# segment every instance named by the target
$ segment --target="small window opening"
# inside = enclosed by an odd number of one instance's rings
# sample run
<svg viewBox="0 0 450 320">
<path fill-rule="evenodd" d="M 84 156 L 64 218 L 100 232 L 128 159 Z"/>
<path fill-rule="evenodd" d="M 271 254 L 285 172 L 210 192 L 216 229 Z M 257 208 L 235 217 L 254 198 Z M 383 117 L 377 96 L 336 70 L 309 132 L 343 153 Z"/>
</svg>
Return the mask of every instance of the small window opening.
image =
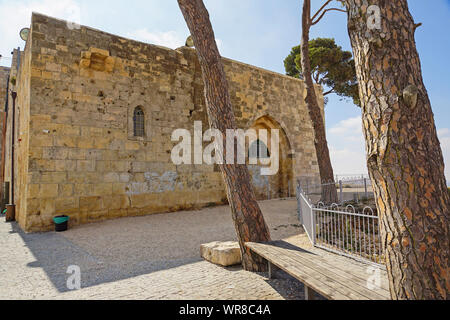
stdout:
<svg viewBox="0 0 450 320">
<path fill-rule="evenodd" d="M 270 158 L 270 152 L 264 142 L 260 140 L 256 140 L 251 146 L 249 152 L 249 158 L 266 159 Z"/>
<path fill-rule="evenodd" d="M 145 135 L 145 122 L 144 113 L 141 107 L 137 107 L 134 112 L 133 125 L 134 123 L 134 136 L 137 137 L 144 137 Z"/>
</svg>

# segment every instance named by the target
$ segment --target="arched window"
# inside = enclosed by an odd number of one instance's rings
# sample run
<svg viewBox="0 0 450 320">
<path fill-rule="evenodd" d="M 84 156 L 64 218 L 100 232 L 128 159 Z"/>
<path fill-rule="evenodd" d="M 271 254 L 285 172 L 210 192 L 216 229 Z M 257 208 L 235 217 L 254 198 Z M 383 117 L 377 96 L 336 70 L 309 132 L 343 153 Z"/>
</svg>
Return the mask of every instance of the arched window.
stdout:
<svg viewBox="0 0 450 320">
<path fill-rule="evenodd" d="M 266 159 L 270 158 L 270 152 L 264 142 L 260 140 L 256 140 L 250 147 L 249 152 L 249 158 Z"/>
<path fill-rule="evenodd" d="M 145 135 L 145 120 L 144 113 L 141 107 L 137 107 L 134 111 L 133 123 L 134 127 L 134 136 L 137 137 L 144 137 Z"/>
</svg>

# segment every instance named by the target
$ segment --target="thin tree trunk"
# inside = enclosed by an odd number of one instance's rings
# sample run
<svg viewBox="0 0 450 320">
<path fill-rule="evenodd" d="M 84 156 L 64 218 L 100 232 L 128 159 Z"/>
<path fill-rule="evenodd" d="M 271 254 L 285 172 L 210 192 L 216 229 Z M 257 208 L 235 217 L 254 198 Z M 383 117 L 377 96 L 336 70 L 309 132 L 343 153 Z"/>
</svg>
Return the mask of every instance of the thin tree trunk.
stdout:
<svg viewBox="0 0 450 320">
<path fill-rule="evenodd" d="M 381 233 L 393 299 L 449 299 L 449 249 L 450 245 L 449 224 L 449 200 L 444 173 L 444 163 L 430 102 L 422 77 L 421 66 L 415 43 L 415 25 L 406 0 L 387 1 L 383 0 L 370 0 L 380 9 L 381 29 L 375 26 L 376 7 L 368 10 L 366 0 L 344 0 L 348 13 L 348 27 L 355 58 L 360 91 L 369 170 L 374 186 L 381 223 Z"/>
<path fill-rule="evenodd" d="M 221 58 L 217 46 L 207 10 L 204 5 L 202 0 L 177 0 L 192 35 L 201 66 L 205 88 L 205 94 L 210 124 L 212 128 L 220 130 L 224 136 L 224 146 L 226 145 L 225 130 L 237 128 L 228 89 L 228 85 Z M 256 199 L 254 191 L 250 181 L 250 175 L 246 165 L 220 165 L 227 188 L 227 193 L 242 253 L 244 270 L 259 272 L 267 270 L 267 265 L 262 258 L 254 254 L 244 246 L 246 242 L 265 242 L 270 241 L 270 233 Z M 226 151 L 223 158 L 226 159 Z"/>
<path fill-rule="evenodd" d="M 302 70 L 307 92 L 306 103 L 313 126 L 315 134 L 315 145 L 317 157 L 321 180 L 325 185 L 322 188 L 322 201 L 329 204 L 338 202 L 337 190 L 334 181 L 334 174 L 331 162 L 326 135 L 325 124 L 318 101 L 311 73 L 311 66 L 309 54 L 309 36 L 311 25 L 311 7 L 310 0 L 304 0 L 302 20 L 301 60 Z"/>
</svg>

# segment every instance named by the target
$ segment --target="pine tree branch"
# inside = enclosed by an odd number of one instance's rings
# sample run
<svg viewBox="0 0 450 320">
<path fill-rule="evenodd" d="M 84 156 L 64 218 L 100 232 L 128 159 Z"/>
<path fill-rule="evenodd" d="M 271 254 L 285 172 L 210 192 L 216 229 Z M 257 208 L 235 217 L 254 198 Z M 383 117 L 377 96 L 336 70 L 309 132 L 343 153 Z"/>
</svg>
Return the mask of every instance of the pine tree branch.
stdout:
<svg viewBox="0 0 450 320">
<path fill-rule="evenodd" d="M 315 21 L 311 20 L 310 23 L 311 27 L 312 26 L 318 23 L 324 16 L 327 12 L 332 11 L 337 11 L 346 13 L 347 11 L 342 9 L 334 8 L 328 8 L 330 9 L 326 9 L 319 18 Z"/>
<path fill-rule="evenodd" d="M 328 4 L 332 2 L 332 0 L 328 0 L 315 14 L 311 19 L 311 22 L 315 19 Z"/>
<path fill-rule="evenodd" d="M 330 94 L 334 92 L 334 89 L 332 89 L 328 91 L 324 93 L 323 92 L 323 96 L 329 95 Z"/>
</svg>

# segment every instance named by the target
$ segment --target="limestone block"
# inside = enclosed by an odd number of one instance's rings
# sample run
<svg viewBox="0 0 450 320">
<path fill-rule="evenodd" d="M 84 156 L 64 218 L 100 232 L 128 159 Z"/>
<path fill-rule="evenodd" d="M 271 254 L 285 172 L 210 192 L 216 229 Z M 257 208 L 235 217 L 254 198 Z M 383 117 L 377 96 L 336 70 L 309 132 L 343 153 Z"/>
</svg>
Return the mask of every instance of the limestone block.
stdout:
<svg viewBox="0 0 450 320">
<path fill-rule="evenodd" d="M 81 197 L 82 196 L 88 196 L 92 195 L 93 191 L 93 184 L 87 184 L 82 183 L 78 184 L 75 184 L 74 187 L 74 194 L 75 194 Z"/>
<path fill-rule="evenodd" d="M 61 65 L 55 63 L 47 62 L 46 65 L 46 70 L 50 72 L 61 72 Z"/>
<path fill-rule="evenodd" d="M 87 51 L 85 51 L 81 53 L 81 57 L 84 59 L 86 59 L 90 60 L 91 56 L 91 52 Z"/>
<path fill-rule="evenodd" d="M 45 215 L 48 214 L 48 215 L 56 213 L 55 212 L 55 199 L 41 199 L 40 202 L 40 210 L 41 214 Z"/>
<path fill-rule="evenodd" d="M 126 193 L 127 191 L 127 184 L 125 183 L 114 183 L 113 186 L 113 195 L 122 195 Z"/>
<path fill-rule="evenodd" d="M 34 199 L 39 198 L 40 194 L 39 195 L 40 189 L 40 185 L 38 184 L 30 184 L 28 187 L 28 199 Z"/>
<path fill-rule="evenodd" d="M 60 184 L 59 187 L 59 196 L 62 197 L 71 197 L 73 194 L 73 188 L 74 190 L 73 184 Z"/>
<path fill-rule="evenodd" d="M 115 60 L 113 57 L 109 57 L 105 59 L 105 71 L 110 72 L 112 72 L 114 70 Z"/>
<path fill-rule="evenodd" d="M 107 196 L 103 198 L 103 202 L 104 206 L 105 209 L 114 210 L 127 209 L 130 205 L 130 200 L 128 196 L 122 195 L 117 195 L 113 196 Z"/>
<path fill-rule="evenodd" d="M 74 212 L 78 210 L 79 208 L 79 203 L 78 198 L 59 198 L 61 199 L 56 199 L 55 204 L 55 208 L 57 213 L 64 213 L 66 214 L 70 212 Z"/>
<path fill-rule="evenodd" d="M 56 45 L 56 49 L 60 51 L 67 52 L 68 52 L 68 47 L 64 45 Z"/>
<path fill-rule="evenodd" d="M 56 198 L 58 195 L 58 184 L 42 184 L 40 187 L 40 198 Z"/>
<path fill-rule="evenodd" d="M 237 242 L 211 242 L 213 243 L 205 244 L 201 245 L 201 254 L 202 258 L 212 263 L 220 265 L 226 267 L 240 264 L 242 261 L 240 246 Z"/>
<path fill-rule="evenodd" d="M 103 202 L 101 197 L 80 197 L 79 203 L 80 205 L 80 209 L 91 211 L 98 211 L 102 209 L 103 207 Z"/>
<path fill-rule="evenodd" d="M 109 56 L 110 56 L 109 51 L 107 50 L 91 47 L 90 50 L 91 54 L 97 54 L 101 56 L 104 56 L 105 58 Z"/>
<path fill-rule="evenodd" d="M 113 191 L 113 184 L 111 183 L 96 183 L 95 185 L 94 183 L 94 188 L 93 195 L 98 196 L 112 195 Z"/>
</svg>

